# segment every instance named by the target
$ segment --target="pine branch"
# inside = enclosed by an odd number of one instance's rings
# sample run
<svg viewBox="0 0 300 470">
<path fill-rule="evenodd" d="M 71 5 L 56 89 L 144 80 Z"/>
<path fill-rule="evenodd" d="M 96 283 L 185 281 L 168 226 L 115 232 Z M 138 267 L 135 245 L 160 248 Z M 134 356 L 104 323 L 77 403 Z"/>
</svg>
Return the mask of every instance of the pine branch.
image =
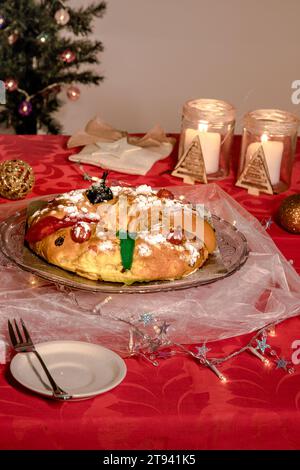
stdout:
<svg viewBox="0 0 300 470">
<path fill-rule="evenodd" d="M 101 18 L 104 14 L 106 10 L 106 4 L 103 0 L 99 3 L 95 3 L 91 5 L 86 8 L 82 7 L 76 10 L 72 9 L 70 21 L 66 27 L 72 31 L 76 35 L 80 34 L 85 35 L 92 33 L 91 21 L 93 20 L 93 17 Z"/>
<path fill-rule="evenodd" d="M 84 72 L 71 73 L 73 72 L 63 74 L 59 76 L 57 76 L 57 81 L 60 83 L 76 83 L 89 84 L 93 84 L 97 85 L 104 80 L 104 77 L 98 75 L 91 71 L 82 71 Z"/>
<path fill-rule="evenodd" d="M 54 118 L 53 118 L 48 114 L 42 114 L 39 119 L 40 123 L 41 124 L 47 128 L 50 134 L 58 134 L 62 132 L 63 128 L 59 122 Z"/>
</svg>

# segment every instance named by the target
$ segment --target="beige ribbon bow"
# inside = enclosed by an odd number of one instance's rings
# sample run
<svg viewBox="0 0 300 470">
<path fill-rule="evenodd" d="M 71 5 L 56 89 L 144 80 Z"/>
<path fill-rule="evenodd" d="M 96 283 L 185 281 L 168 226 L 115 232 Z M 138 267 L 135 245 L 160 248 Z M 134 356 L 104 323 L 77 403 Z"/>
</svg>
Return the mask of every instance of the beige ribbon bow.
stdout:
<svg viewBox="0 0 300 470">
<path fill-rule="evenodd" d="M 145 148 L 150 147 L 158 147 L 163 143 L 169 143 L 173 146 L 175 142 L 175 138 L 167 137 L 164 130 L 157 124 L 142 137 L 129 137 L 127 132 L 118 130 L 103 121 L 99 117 L 95 117 L 87 123 L 84 131 L 79 131 L 69 138 L 67 145 L 68 148 L 93 144 L 101 142 L 113 142 L 125 137 L 130 144 Z"/>
</svg>

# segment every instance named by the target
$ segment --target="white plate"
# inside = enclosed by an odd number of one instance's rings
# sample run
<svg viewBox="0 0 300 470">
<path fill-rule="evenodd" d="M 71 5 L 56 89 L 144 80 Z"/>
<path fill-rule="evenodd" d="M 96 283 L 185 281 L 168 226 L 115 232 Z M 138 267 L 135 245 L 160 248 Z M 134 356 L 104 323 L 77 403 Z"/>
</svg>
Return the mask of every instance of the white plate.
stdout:
<svg viewBox="0 0 300 470">
<path fill-rule="evenodd" d="M 89 343 L 76 341 L 53 341 L 36 344 L 36 348 L 41 355 L 55 380 L 58 385 L 75 399 L 80 399 L 92 397 L 110 390 L 119 384 L 124 378 L 127 371 L 125 363 L 122 358 L 112 351 L 101 346 Z M 45 374 L 36 356 L 32 353 L 18 353 L 12 360 L 10 366 L 11 373 L 16 380 L 24 386 L 40 394 L 51 397 L 52 395 L 52 390 Z"/>
</svg>

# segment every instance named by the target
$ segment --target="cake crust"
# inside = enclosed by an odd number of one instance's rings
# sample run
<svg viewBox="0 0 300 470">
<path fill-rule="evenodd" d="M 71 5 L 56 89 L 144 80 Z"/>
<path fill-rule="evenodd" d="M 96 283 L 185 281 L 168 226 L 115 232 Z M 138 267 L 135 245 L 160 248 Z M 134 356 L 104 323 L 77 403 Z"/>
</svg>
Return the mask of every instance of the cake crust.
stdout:
<svg viewBox="0 0 300 470">
<path fill-rule="evenodd" d="M 216 247 L 216 240 L 214 231 L 210 224 L 197 213 L 192 210 L 189 221 L 189 238 L 183 235 L 178 236 L 176 222 L 180 213 L 184 211 L 186 206 L 182 201 L 161 196 L 149 186 L 144 185 L 136 188 L 111 187 L 113 199 L 93 205 L 87 197 L 86 190 L 78 190 L 63 194 L 57 197 L 41 210 L 29 217 L 26 238 L 30 248 L 38 255 L 50 263 L 89 279 L 130 284 L 137 282 L 147 282 L 157 280 L 169 280 L 178 279 L 188 275 L 201 267 Z M 124 268 L 121 252 L 121 231 L 135 238 L 132 263 L 129 270 Z M 169 219 L 169 227 L 166 232 L 162 223 L 166 208 Z M 126 217 L 121 217 L 124 199 L 126 197 Z M 197 231 L 198 224 L 201 228 L 201 237 Z M 157 209 L 153 216 L 153 207 Z M 141 223 L 141 215 L 148 216 L 143 218 Z M 180 227 L 183 231 L 186 227 Z"/>
</svg>

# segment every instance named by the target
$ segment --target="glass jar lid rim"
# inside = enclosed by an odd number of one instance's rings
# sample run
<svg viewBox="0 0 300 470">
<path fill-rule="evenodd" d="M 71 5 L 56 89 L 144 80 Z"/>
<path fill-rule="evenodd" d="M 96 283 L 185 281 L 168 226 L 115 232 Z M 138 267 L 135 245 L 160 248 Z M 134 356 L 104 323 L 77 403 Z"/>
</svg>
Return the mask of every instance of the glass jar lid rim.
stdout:
<svg viewBox="0 0 300 470">
<path fill-rule="evenodd" d="M 235 119 L 235 107 L 229 103 L 223 100 L 203 98 L 199 99 L 193 99 L 189 100 L 184 104 L 183 109 L 183 113 L 184 117 L 191 121 L 196 120 L 206 120 L 210 122 L 217 122 L 221 121 L 226 122 L 231 121 Z"/>
<path fill-rule="evenodd" d="M 288 111 L 277 109 L 266 108 L 264 109 L 259 109 L 250 111 L 244 115 L 243 122 L 245 127 L 252 129 L 264 130 L 268 131 L 279 132 L 289 131 L 298 129 L 300 123 L 300 119 L 294 114 Z"/>
</svg>

